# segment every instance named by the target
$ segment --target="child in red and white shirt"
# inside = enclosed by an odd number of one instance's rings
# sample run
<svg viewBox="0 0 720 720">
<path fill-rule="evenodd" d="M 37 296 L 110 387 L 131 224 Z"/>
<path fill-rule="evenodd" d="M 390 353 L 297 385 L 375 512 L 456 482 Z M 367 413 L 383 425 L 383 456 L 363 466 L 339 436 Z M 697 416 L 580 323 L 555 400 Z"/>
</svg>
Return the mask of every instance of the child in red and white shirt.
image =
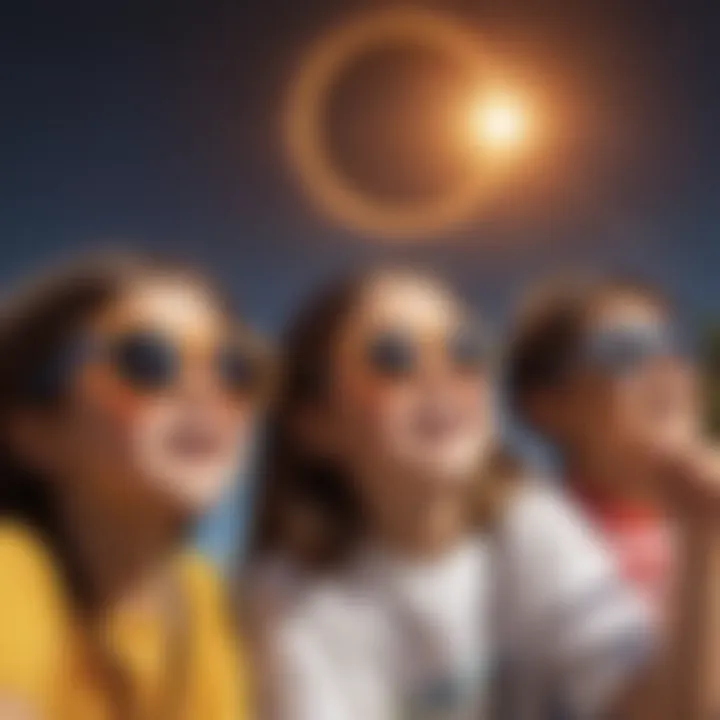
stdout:
<svg viewBox="0 0 720 720">
<path fill-rule="evenodd" d="M 568 493 L 598 530 L 615 559 L 620 574 L 646 599 L 656 619 L 665 614 L 675 571 L 676 529 L 668 516 L 663 467 L 685 457 L 696 457 L 695 447 L 702 448 L 699 425 L 701 415 L 695 384 L 695 368 L 679 343 L 669 302 L 653 289 L 627 282 L 598 281 L 583 283 L 559 283 L 533 294 L 519 315 L 509 355 L 509 385 L 514 404 L 523 420 L 550 442 L 559 455 Z"/>
</svg>

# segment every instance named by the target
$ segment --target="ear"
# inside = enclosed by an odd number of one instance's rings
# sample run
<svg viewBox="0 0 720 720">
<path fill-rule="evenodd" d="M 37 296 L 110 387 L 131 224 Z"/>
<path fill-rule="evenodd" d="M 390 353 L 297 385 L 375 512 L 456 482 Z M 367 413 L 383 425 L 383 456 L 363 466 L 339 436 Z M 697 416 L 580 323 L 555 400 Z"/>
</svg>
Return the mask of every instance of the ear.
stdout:
<svg viewBox="0 0 720 720">
<path fill-rule="evenodd" d="M 339 442 L 336 424 L 332 419 L 330 411 L 324 404 L 314 403 L 299 410 L 292 422 L 292 432 L 298 437 L 301 444 L 313 455 L 319 458 L 328 459 L 335 457 L 339 451 Z"/>
<path fill-rule="evenodd" d="M 24 410 L 18 412 L 11 416 L 6 427 L 6 431 L 11 451 L 24 465 L 33 470 L 45 473 L 53 464 L 55 440 L 55 433 L 51 431 L 49 419 L 39 412 Z"/>
</svg>

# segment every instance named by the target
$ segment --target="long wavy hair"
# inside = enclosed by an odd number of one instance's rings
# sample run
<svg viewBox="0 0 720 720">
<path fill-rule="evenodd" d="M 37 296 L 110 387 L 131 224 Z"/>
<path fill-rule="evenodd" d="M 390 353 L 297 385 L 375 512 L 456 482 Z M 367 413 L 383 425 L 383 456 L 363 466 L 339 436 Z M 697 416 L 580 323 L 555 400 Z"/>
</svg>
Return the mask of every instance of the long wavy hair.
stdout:
<svg viewBox="0 0 720 720">
<path fill-rule="evenodd" d="M 17 412 L 30 408 L 50 412 L 62 412 L 63 392 L 36 393 L 37 382 L 73 339 L 91 319 L 139 282 L 168 277 L 190 282 L 217 297 L 222 308 L 225 304 L 210 283 L 190 269 L 149 256 L 108 254 L 89 257 L 28 283 L 5 299 L 0 309 L 0 518 L 18 521 L 31 527 L 56 555 L 62 569 L 66 571 L 73 589 L 82 595 L 82 587 L 64 536 L 58 510 L 58 500 L 53 483 L 18 458 L 8 438 L 8 427 Z"/>
<path fill-rule="evenodd" d="M 361 503 L 344 468 L 312 453 L 293 431 L 294 420 L 302 409 L 323 401 L 331 371 L 332 353 L 338 336 L 377 273 L 363 273 L 349 276 L 323 289 L 304 306 L 289 325 L 280 346 L 284 367 L 280 377 L 274 408 L 269 420 L 264 454 L 261 458 L 254 522 L 251 528 L 248 559 L 250 564 L 264 557 L 279 555 L 307 570 L 322 571 L 342 564 L 367 532 Z M 472 527 L 479 530 L 493 520 L 498 502 L 519 475 L 519 465 L 508 453 L 500 449 L 491 453 L 477 473 L 477 480 L 470 489 L 469 520 Z"/>
</svg>

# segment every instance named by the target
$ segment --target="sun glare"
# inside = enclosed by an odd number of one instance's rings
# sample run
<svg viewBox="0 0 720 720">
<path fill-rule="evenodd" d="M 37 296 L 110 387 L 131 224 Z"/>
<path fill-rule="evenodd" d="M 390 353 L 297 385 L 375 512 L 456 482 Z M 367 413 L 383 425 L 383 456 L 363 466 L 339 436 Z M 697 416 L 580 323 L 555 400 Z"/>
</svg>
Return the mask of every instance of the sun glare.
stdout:
<svg viewBox="0 0 720 720">
<path fill-rule="evenodd" d="M 483 99 L 471 110 L 471 131 L 477 144 L 491 149 L 506 150 L 512 149 L 522 144 L 527 135 L 527 115 L 521 104 L 514 98 L 500 96 Z"/>
</svg>

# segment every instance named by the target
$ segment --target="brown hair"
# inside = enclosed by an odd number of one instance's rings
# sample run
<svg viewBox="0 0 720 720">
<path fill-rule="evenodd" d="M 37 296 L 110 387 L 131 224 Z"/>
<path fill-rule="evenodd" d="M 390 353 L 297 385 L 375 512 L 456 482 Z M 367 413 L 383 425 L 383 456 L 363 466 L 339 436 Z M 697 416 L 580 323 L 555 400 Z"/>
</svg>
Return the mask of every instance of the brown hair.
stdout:
<svg viewBox="0 0 720 720">
<path fill-rule="evenodd" d="M 71 568 L 57 513 L 57 503 L 50 484 L 16 457 L 6 436 L 9 422 L 17 411 L 30 406 L 51 409 L 62 405 L 62 390 L 37 392 L 39 379 L 45 378 L 63 352 L 88 321 L 136 283 L 161 277 L 185 279 L 204 288 L 217 297 L 211 284 L 191 270 L 153 257 L 109 254 L 88 257 L 21 287 L 18 292 L 5 300 L 0 318 L 0 443 L 0 516 L 19 520 L 32 526 L 56 553 L 65 570 Z M 70 577 L 74 587 L 76 578 Z"/>
<path fill-rule="evenodd" d="M 312 455 L 295 436 L 292 428 L 293 418 L 305 404 L 322 400 L 330 374 L 334 342 L 371 281 L 377 274 L 365 273 L 344 278 L 320 292 L 303 308 L 290 325 L 281 344 L 285 366 L 279 385 L 276 404 L 269 423 L 254 526 L 251 534 L 250 561 L 278 553 L 305 569 L 320 570 L 335 567 L 349 555 L 365 532 L 365 525 L 361 510 L 362 506 L 342 468 Z M 517 475 L 517 465 L 506 453 L 498 452 L 481 472 L 473 492 L 477 512 L 475 520 L 485 519 L 489 505 L 485 488 L 488 474 L 495 479 Z"/>
<path fill-rule="evenodd" d="M 652 286 L 633 279 L 614 278 L 569 277 L 551 280 L 532 289 L 521 303 L 520 308 L 511 330 L 506 357 L 506 381 L 509 401 L 522 420 L 526 420 L 525 404 L 529 396 L 534 392 L 559 386 L 572 370 L 585 335 L 592 310 L 606 300 L 618 296 L 633 296 L 649 300 L 665 312 L 671 313 L 672 305 L 668 298 Z"/>
</svg>

